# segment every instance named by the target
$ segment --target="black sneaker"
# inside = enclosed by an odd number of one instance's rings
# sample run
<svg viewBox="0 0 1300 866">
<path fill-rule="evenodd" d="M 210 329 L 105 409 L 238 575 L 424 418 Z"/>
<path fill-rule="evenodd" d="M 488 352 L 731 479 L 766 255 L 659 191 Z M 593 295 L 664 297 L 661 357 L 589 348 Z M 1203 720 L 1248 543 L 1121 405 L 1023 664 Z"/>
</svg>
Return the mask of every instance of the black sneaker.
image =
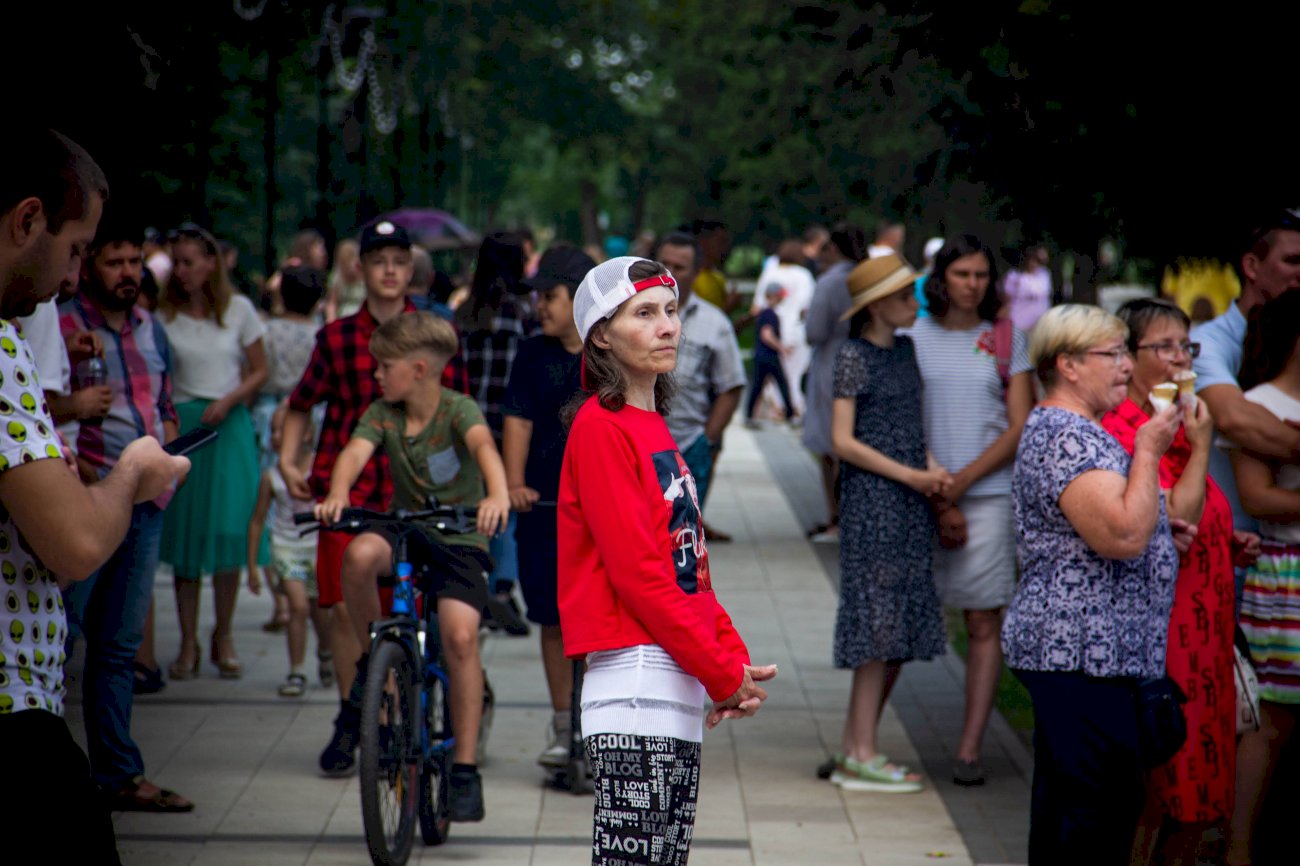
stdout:
<svg viewBox="0 0 1300 866">
<path fill-rule="evenodd" d="M 359 736 L 359 714 L 350 707 L 345 706 L 335 718 L 333 736 L 319 757 L 319 766 L 324 775 L 337 778 L 351 775 L 356 770 L 355 753 Z"/>
<path fill-rule="evenodd" d="M 450 776 L 450 790 L 448 808 L 450 820 L 460 822 L 475 822 L 483 820 L 485 813 L 483 800 L 481 775 L 476 771 L 470 773 L 453 771 Z"/>
<path fill-rule="evenodd" d="M 487 609 L 489 616 L 485 624 L 491 630 L 497 631 L 504 630 L 508 635 L 516 637 L 526 636 L 530 634 L 530 628 L 512 595 L 494 595 L 489 598 Z"/>
</svg>

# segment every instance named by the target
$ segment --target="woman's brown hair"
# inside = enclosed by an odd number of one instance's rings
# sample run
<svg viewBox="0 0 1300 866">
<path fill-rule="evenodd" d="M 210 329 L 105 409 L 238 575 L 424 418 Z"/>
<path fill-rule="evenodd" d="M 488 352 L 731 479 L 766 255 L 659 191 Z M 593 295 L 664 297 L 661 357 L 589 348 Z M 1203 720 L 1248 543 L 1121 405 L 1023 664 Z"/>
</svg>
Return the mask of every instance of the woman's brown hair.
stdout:
<svg viewBox="0 0 1300 866">
<path fill-rule="evenodd" d="M 1258 385 L 1272 381 L 1282 374 L 1300 342 L 1300 291 L 1290 291 L 1252 310 L 1244 343 L 1243 360 L 1238 379 L 1243 392 Z"/>
<path fill-rule="evenodd" d="M 610 320 L 605 319 L 596 323 L 591 329 L 583 345 L 582 362 L 584 366 L 584 390 L 575 395 L 561 411 L 561 420 L 567 430 L 582 405 L 593 396 L 599 400 L 601 406 L 610 411 L 619 411 L 626 405 L 627 375 L 610 350 L 596 346 L 595 338 L 603 334 Z M 675 380 L 672 374 L 661 374 L 656 377 L 654 396 L 656 412 L 665 417 L 669 414 L 671 399 L 675 392 Z M 633 282 L 668 273 L 667 269 L 659 263 L 646 260 L 633 264 L 628 270 L 628 276 Z"/>
<path fill-rule="evenodd" d="M 185 226 L 178 230 L 176 244 L 188 242 L 198 244 L 206 255 L 211 256 L 215 261 L 215 268 L 205 281 L 201 291 L 204 302 L 205 317 L 211 316 L 219 327 L 224 325 L 223 318 L 234 292 L 227 276 L 223 257 L 215 237 L 207 231 L 197 226 Z M 177 311 L 189 300 L 184 292 L 174 271 L 158 300 L 158 310 L 169 321 L 174 319 Z"/>
</svg>

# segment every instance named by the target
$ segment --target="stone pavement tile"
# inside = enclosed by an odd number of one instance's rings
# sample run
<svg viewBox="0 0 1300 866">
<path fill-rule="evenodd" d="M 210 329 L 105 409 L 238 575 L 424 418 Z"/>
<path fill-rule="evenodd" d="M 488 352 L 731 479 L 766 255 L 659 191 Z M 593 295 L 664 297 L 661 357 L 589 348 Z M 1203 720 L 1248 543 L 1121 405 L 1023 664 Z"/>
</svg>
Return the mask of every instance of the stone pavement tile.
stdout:
<svg viewBox="0 0 1300 866">
<path fill-rule="evenodd" d="M 250 841 L 224 842 L 217 840 L 208 842 L 191 862 L 195 866 L 239 866 L 253 862 L 261 866 L 300 866 L 308 861 L 313 852 L 313 844 L 309 842 L 254 842 Z M 353 858 L 352 863 L 360 862 Z"/>
<path fill-rule="evenodd" d="M 443 866 L 447 864 L 463 864 L 475 866 L 517 866 L 537 862 L 531 859 L 532 846 L 493 844 L 447 845 L 432 847 L 423 847 L 417 838 L 409 863 L 418 866 Z M 579 864 L 586 861 L 579 857 L 568 862 Z"/>
<path fill-rule="evenodd" d="M 309 856 L 303 862 L 305 866 L 370 866 L 371 861 L 364 842 L 359 836 L 357 843 L 353 845 L 334 842 L 318 844 L 309 852 Z M 421 846 L 417 834 L 416 851 Z M 230 866 L 238 866 L 233 861 Z M 250 863 L 248 859 L 242 863 Z"/>
<path fill-rule="evenodd" d="M 120 859 L 125 866 L 136 864 L 152 866 L 190 866 L 200 854 L 204 845 L 202 840 L 191 842 L 170 839 L 164 840 L 140 840 L 119 838 L 117 846 Z"/>
<path fill-rule="evenodd" d="M 762 866 L 789 866 L 793 864 L 815 864 L 819 866 L 861 866 L 864 862 L 861 843 L 847 826 L 841 830 L 832 829 L 820 824 L 811 826 L 789 821 L 771 821 L 754 827 L 751 838 L 753 861 Z"/>
<path fill-rule="evenodd" d="M 521 857 L 514 862 L 518 864 L 527 862 L 532 866 L 577 866 L 583 864 L 590 863 L 592 850 L 590 845 L 576 846 L 563 846 L 539 845 L 533 849 L 531 859 L 526 861 Z"/>
</svg>

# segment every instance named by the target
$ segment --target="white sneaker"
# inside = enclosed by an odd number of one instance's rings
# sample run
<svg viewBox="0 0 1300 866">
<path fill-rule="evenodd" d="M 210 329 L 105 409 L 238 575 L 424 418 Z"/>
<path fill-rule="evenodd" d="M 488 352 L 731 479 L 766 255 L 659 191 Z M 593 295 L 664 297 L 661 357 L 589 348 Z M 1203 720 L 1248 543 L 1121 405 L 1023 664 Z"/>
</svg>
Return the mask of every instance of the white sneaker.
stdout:
<svg viewBox="0 0 1300 866">
<path fill-rule="evenodd" d="M 840 539 L 840 532 L 838 526 L 834 526 L 815 534 L 809 540 L 814 543 L 838 543 Z"/>
<path fill-rule="evenodd" d="M 567 727 L 562 729 L 558 727 L 553 722 L 548 725 L 548 745 L 540 754 L 537 760 L 540 766 L 551 768 L 561 768 L 567 766 L 569 759 L 569 750 L 570 732 Z"/>
</svg>

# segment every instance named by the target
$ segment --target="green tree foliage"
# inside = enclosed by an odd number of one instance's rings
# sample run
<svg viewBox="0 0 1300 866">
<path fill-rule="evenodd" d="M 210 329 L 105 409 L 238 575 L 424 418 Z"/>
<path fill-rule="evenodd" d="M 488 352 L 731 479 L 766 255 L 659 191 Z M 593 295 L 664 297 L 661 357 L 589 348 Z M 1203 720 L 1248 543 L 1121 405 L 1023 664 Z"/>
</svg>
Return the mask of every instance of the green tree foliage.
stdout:
<svg viewBox="0 0 1300 866">
<path fill-rule="evenodd" d="M 1295 189 L 1294 159 L 1286 152 L 1277 97 L 1287 22 L 1220 15 L 1212 21 L 1113 4 L 1030 0 L 994 4 L 707 2 L 700 0 L 599 0 L 562 4 L 525 0 L 389 0 L 366 7 L 283 0 L 237 0 L 181 8 L 157 2 L 93 8 L 74 21 L 15 18 L 17 68 L 45 69 L 65 58 L 68 76 L 47 76 L 29 95 L 37 113 L 85 142 L 147 224 L 203 221 L 260 259 L 278 259 L 296 229 L 312 224 L 332 238 L 348 234 L 377 213 L 401 205 L 444 207 L 478 228 L 522 222 L 575 241 L 663 228 L 699 217 L 724 219 L 739 238 L 767 243 L 815 221 L 901 219 L 912 229 L 908 249 L 915 255 L 928 234 L 975 230 L 1008 252 L 1037 239 L 1089 253 L 1107 236 L 1157 264 L 1179 255 L 1225 255 L 1248 208 Z"/>
</svg>

